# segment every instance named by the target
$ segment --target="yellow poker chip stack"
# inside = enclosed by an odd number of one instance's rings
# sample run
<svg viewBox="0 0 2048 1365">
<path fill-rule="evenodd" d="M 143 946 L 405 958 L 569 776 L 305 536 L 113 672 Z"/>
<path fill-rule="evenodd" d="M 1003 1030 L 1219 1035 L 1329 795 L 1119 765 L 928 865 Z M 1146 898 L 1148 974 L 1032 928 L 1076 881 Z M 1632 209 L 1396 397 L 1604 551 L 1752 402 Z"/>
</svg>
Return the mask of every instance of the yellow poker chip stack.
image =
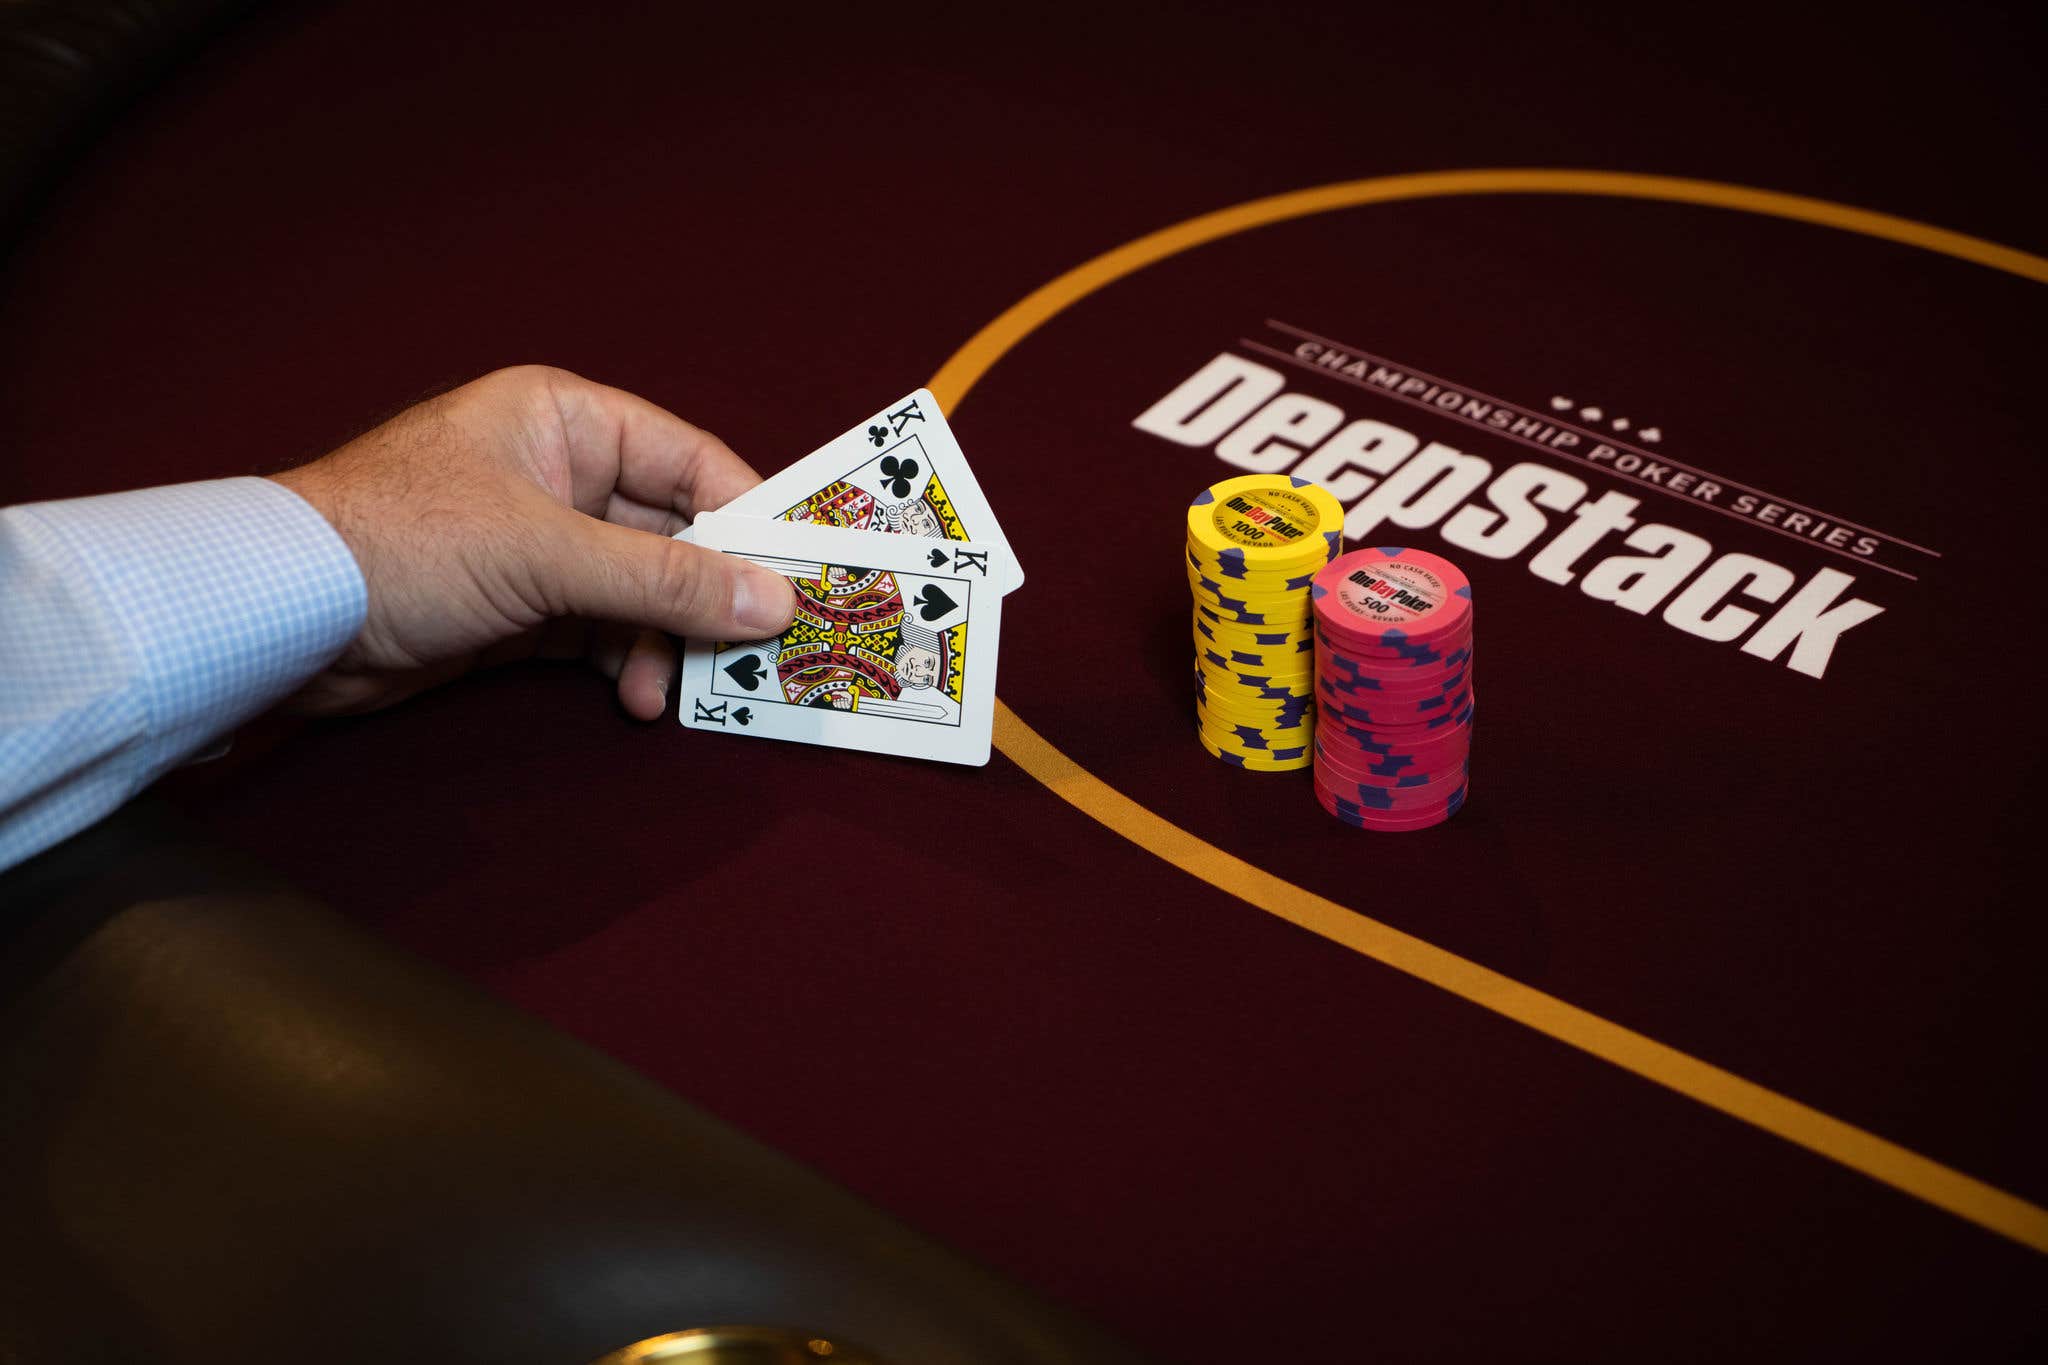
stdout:
<svg viewBox="0 0 2048 1365">
<path fill-rule="evenodd" d="M 1260 772 L 1308 769 L 1313 761 L 1315 670 L 1315 637 L 1309 590 L 1316 572 L 1342 551 L 1342 506 L 1323 487 L 1289 475 L 1254 475 L 1229 478 L 1201 492 L 1187 508 L 1186 568 L 1193 602 L 1194 681 L 1198 738 L 1208 753 L 1236 766 Z"/>
</svg>

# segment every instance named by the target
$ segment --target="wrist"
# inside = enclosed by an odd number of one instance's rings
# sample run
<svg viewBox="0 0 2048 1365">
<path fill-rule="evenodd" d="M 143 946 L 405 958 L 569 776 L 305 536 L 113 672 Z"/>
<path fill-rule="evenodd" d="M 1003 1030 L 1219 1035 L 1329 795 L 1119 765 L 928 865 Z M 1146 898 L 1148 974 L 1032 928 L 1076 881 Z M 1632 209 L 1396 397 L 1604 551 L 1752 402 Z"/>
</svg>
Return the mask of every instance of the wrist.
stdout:
<svg viewBox="0 0 2048 1365">
<path fill-rule="evenodd" d="M 330 526 L 357 562 L 359 570 L 367 572 L 363 551 L 345 513 L 345 503 L 338 482 L 324 466 L 329 462 L 324 459 L 266 476 L 268 480 L 281 486 L 304 502 Z"/>
</svg>

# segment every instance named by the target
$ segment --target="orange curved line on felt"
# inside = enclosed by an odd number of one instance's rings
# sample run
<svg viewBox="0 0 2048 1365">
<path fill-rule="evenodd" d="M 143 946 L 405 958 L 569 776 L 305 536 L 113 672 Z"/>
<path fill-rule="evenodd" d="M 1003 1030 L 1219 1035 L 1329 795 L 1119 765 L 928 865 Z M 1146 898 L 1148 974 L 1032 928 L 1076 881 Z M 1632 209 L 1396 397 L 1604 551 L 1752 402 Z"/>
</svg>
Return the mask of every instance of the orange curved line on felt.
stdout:
<svg viewBox="0 0 2048 1365">
<path fill-rule="evenodd" d="M 998 701 L 995 733 L 998 748 L 1057 796 L 1114 832 L 1189 874 L 1292 924 L 1791 1142 L 2026 1246 L 2048 1253 L 2048 1210 L 1806 1105 L 1274 876 L 1160 817 L 1081 768 Z"/>
<path fill-rule="evenodd" d="M 1263 911 L 2039 1252 L 2048 1253 L 2048 1210 L 1791 1098 L 1273 876 L 1162 818 L 1079 766 L 997 700 L 995 747 L 1062 800 L 1142 849 Z M 1192 247 L 1249 229 L 1335 209 L 1407 199 L 1506 193 L 1575 194 L 1687 203 L 1763 214 L 1892 240 L 2048 284 L 2048 259 L 1922 223 L 1818 200 L 1714 182 L 1645 175 L 1563 170 L 1469 170 L 1397 176 L 1338 183 L 1260 199 L 1189 219 L 1106 252 L 1039 288 L 983 328 L 944 364 L 927 385 L 949 413 L 1004 354 L 1058 312 L 1117 279 Z"/>
<path fill-rule="evenodd" d="M 949 413 L 984 373 L 1021 339 L 1064 308 L 1125 275 L 1190 248 L 1254 228 L 1342 208 L 1415 199 L 1510 193 L 1598 196 L 1681 203 L 1735 210 L 1834 228 L 1912 246 L 2048 284 L 2048 258 L 1912 220 L 1817 199 L 1708 181 L 1662 176 L 1574 170 L 1502 169 L 1434 172 L 1342 182 L 1249 201 L 1174 224 L 1095 257 L 1036 290 L 985 326 L 944 363 L 927 385 Z"/>
</svg>

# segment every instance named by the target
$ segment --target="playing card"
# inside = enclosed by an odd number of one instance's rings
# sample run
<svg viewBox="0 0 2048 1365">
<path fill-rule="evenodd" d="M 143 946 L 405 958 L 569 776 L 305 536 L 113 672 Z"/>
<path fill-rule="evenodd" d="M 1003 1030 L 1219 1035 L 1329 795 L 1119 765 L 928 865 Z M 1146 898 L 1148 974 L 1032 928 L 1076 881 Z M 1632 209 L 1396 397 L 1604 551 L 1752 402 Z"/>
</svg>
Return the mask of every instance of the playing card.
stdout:
<svg viewBox="0 0 2048 1365">
<path fill-rule="evenodd" d="M 742 556 L 788 577 L 797 593 L 797 618 L 779 638 L 755 641 L 686 643 L 680 675 L 679 720 L 693 728 L 974 765 L 986 764 L 990 752 L 1002 595 L 997 586 L 1009 568 L 1007 547 L 717 513 L 696 520 L 696 544 Z"/>
<path fill-rule="evenodd" d="M 814 523 L 973 543 L 1001 550 L 1005 568 L 996 586 L 1004 595 L 1022 584 L 1022 571 L 960 447 L 930 391 L 921 388 L 773 476 L 719 510 L 721 514 Z M 694 532 L 684 531 L 681 538 L 695 539 Z"/>
</svg>

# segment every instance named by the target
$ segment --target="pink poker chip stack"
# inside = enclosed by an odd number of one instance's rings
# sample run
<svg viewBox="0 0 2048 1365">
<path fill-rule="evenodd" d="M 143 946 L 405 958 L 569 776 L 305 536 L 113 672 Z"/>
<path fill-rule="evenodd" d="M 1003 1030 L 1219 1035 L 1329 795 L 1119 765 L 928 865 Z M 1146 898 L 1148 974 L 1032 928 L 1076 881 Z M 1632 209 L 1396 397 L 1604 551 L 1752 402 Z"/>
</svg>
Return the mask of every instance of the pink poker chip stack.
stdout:
<svg viewBox="0 0 2048 1365">
<path fill-rule="evenodd" d="M 1473 603 L 1470 583 L 1460 570 L 1436 554 L 1400 546 L 1351 550 L 1319 570 L 1310 589 L 1316 632 L 1316 696 L 1318 716 L 1313 767 L 1317 798 L 1335 818 L 1359 828 L 1387 831 L 1417 830 L 1440 824 L 1463 807 L 1469 792 L 1473 697 Z"/>
</svg>

